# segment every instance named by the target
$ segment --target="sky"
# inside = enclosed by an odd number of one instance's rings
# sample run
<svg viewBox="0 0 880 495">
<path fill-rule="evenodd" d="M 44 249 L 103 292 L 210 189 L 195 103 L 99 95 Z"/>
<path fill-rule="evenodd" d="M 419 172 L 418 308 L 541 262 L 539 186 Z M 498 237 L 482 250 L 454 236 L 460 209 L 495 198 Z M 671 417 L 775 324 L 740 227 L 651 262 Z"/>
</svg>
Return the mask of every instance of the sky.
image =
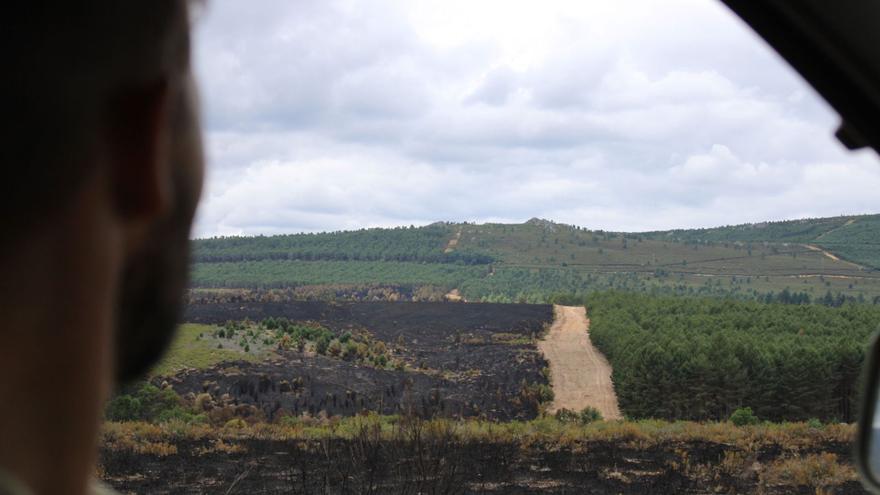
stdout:
<svg viewBox="0 0 880 495">
<path fill-rule="evenodd" d="M 772 220 L 880 212 L 880 162 L 873 152 L 848 152 L 832 137 L 838 117 L 774 52 L 716 0 L 517 1 L 513 0 L 210 0 L 196 20 L 196 75 L 200 83 L 208 162 L 206 186 L 194 233 L 197 237 L 329 231 L 432 223 L 436 221 L 521 222 L 534 216 L 595 229 L 634 231 L 713 226 Z"/>
</svg>

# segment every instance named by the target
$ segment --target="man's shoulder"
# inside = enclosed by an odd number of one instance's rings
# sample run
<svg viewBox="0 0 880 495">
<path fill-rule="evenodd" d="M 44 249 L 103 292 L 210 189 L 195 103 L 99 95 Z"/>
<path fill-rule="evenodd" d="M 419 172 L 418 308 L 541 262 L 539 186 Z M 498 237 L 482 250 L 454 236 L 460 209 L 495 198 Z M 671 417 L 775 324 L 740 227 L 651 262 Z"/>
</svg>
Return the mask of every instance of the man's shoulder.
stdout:
<svg viewBox="0 0 880 495">
<path fill-rule="evenodd" d="M 0 467 L 0 495 L 32 495 L 32 491 L 15 477 Z"/>
<path fill-rule="evenodd" d="M 96 480 L 92 482 L 90 488 L 89 495 L 119 495 L 119 493 L 104 483 Z"/>
<path fill-rule="evenodd" d="M 25 484 L 21 483 L 18 479 L 0 468 L 0 495 L 33 495 L 33 491 L 28 488 Z M 90 485 L 88 495 L 120 495 L 116 491 L 100 481 L 93 481 Z"/>
</svg>

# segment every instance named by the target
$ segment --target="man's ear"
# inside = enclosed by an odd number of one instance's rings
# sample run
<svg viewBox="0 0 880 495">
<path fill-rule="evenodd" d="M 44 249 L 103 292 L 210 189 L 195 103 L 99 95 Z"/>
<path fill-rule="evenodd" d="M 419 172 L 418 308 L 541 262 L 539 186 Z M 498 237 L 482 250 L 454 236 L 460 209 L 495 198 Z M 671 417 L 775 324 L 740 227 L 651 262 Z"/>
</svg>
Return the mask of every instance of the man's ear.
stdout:
<svg viewBox="0 0 880 495">
<path fill-rule="evenodd" d="M 121 91 L 113 100 L 109 112 L 109 127 L 107 131 L 112 194 L 117 212 L 123 222 L 136 226 L 154 221 L 171 207 L 172 189 L 170 150 L 171 134 L 169 114 L 171 101 L 168 81 L 162 81 Z"/>
</svg>

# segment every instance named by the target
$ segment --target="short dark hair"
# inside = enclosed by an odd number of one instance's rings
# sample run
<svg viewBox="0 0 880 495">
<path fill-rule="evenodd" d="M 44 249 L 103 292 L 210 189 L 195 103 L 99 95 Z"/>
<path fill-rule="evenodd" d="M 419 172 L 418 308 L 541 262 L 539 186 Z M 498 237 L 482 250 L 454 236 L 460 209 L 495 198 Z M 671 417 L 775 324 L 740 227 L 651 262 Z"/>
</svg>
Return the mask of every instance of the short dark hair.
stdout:
<svg viewBox="0 0 880 495">
<path fill-rule="evenodd" d="M 0 103 L 5 123 L 0 150 L 0 157 L 5 175 L 0 193 L 0 206 L 4 214 L 3 242 L 22 233 L 22 229 L 44 218 L 67 201 L 90 171 L 100 127 L 116 90 L 188 71 L 190 59 L 189 5 L 186 0 L 62 0 L 45 2 L 12 2 L 5 8 L 0 30 L 0 46 L 4 46 L 3 74 L 0 78 Z"/>
</svg>

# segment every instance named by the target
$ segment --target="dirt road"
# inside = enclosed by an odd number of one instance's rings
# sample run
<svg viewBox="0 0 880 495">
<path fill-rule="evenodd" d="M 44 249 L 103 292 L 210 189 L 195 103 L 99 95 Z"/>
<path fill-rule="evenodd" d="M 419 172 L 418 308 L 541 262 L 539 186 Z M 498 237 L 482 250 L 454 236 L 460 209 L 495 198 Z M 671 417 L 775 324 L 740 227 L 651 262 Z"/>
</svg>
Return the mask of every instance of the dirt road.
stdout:
<svg viewBox="0 0 880 495">
<path fill-rule="evenodd" d="M 447 245 L 445 249 L 444 248 L 444 253 L 450 253 L 454 251 L 462 236 L 462 231 L 458 230 L 454 237 L 449 240 Z"/>
<path fill-rule="evenodd" d="M 588 406 L 592 406 L 600 411 L 604 419 L 620 419 L 621 415 L 611 381 L 611 367 L 607 360 L 591 343 L 589 337 L 589 321 L 586 317 L 585 307 L 554 306 L 555 320 L 548 334 L 537 345 L 549 362 L 552 375 L 552 383 L 555 399 L 549 409 L 551 413 L 562 408 L 579 411 Z"/>
<path fill-rule="evenodd" d="M 826 257 L 834 261 L 849 265 L 858 269 L 863 269 L 864 267 L 858 264 L 840 259 L 839 257 L 826 250 L 814 245 L 804 244 L 803 246 L 812 251 L 819 252 L 823 254 Z"/>
</svg>

